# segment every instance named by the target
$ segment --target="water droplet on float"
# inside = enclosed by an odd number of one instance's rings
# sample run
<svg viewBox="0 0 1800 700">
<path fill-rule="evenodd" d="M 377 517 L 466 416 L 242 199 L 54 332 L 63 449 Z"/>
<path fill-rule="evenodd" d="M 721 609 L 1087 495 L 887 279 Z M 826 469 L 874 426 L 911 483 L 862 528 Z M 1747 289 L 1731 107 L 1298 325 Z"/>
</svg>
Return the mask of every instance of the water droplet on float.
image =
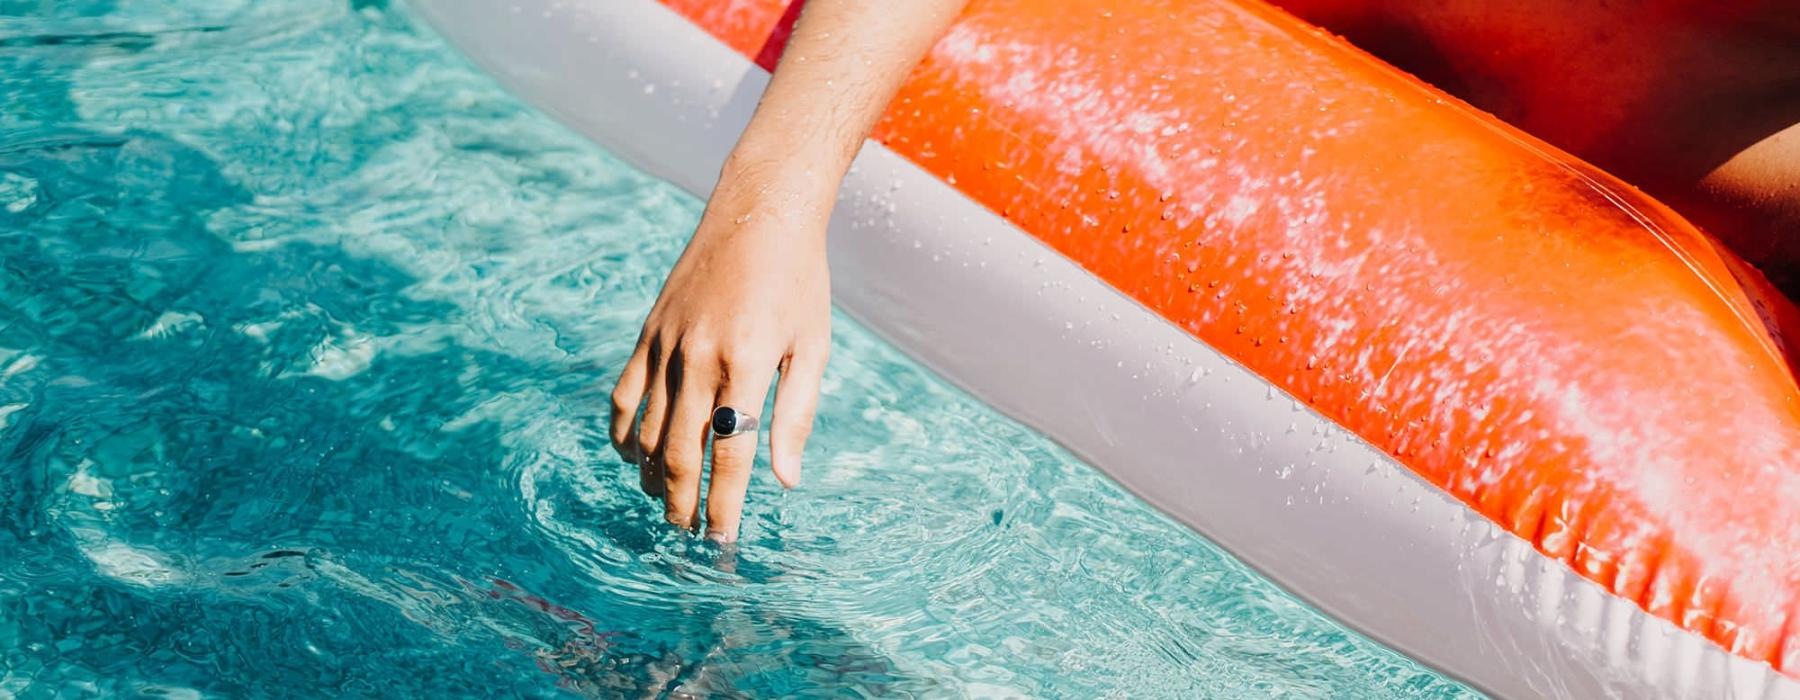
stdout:
<svg viewBox="0 0 1800 700">
<path fill-rule="evenodd" d="M 643 93 L 647 95 L 653 94 L 656 88 L 655 84 L 651 83 L 652 84 L 646 84 L 643 89 Z"/>
</svg>

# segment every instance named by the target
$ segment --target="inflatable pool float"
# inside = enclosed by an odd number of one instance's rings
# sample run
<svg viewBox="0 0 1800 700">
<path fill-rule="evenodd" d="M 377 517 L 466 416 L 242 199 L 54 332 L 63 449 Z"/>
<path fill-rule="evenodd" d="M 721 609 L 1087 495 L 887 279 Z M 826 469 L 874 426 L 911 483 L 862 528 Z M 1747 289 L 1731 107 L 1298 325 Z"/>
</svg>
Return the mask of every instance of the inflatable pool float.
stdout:
<svg viewBox="0 0 1800 700">
<path fill-rule="evenodd" d="M 851 172 L 832 223 L 833 292 L 840 307 L 965 389 L 1053 438 L 1298 595 L 1366 634 L 1502 697 L 1800 697 L 1800 396 L 1784 339 L 1800 315 L 1755 272 L 1675 214 L 1626 184 L 1451 98 L 1287 14 L 1252 0 L 977 0 L 909 79 Z M 785 0 L 415 1 L 416 10 L 514 91 L 643 168 L 701 196 L 709 191 L 784 42 Z"/>
</svg>

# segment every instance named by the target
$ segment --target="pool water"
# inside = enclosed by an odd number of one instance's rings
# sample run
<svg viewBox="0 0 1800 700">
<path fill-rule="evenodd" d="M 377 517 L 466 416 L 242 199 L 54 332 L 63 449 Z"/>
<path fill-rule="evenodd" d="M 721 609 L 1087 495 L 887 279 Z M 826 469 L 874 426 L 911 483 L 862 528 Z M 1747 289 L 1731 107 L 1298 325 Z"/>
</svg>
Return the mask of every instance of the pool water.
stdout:
<svg viewBox="0 0 1800 700">
<path fill-rule="evenodd" d="M 505 94 L 397 6 L 374 0 L 0 0 L 0 543 L 0 696 L 616 696 L 1465 697 L 1473 692 L 1334 624 L 1040 437 L 963 395 L 840 315 L 805 485 L 784 495 L 763 466 L 753 486 L 741 547 L 731 551 L 670 530 L 605 443 L 604 398 L 660 282 L 701 210 L 697 200 L 638 173 Z"/>
</svg>

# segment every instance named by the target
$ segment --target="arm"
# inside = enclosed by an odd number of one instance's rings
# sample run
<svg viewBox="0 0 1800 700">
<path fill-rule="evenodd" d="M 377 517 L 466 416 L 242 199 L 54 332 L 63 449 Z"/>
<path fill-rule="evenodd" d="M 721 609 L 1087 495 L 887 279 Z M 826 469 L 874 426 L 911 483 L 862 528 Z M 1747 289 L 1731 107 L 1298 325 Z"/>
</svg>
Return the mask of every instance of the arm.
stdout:
<svg viewBox="0 0 1800 700">
<path fill-rule="evenodd" d="M 825 238 L 839 183 L 876 120 L 913 66 L 965 4 L 967 0 L 809 0 L 786 51 L 751 120 L 727 160 L 697 230 L 666 281 L 612 394 L 611 440 L 622 457 L 639 465 L 643 490 L 664 500 L 666 519 L 685 528 L 697 527 L 702 465 L 712 410 L 721 405 L 759 413 L 775 373 L 781 374 L 770 430 L 773 471 L 785 488 L 798 484 L 802 449 L 809 434 L 829 345 L 830 300 Z M 757 440 L 753 433 L 714 440 L 711 487 L 705 497 L 707 535 L 728 541 L 736 537 Z"/>
</svg>

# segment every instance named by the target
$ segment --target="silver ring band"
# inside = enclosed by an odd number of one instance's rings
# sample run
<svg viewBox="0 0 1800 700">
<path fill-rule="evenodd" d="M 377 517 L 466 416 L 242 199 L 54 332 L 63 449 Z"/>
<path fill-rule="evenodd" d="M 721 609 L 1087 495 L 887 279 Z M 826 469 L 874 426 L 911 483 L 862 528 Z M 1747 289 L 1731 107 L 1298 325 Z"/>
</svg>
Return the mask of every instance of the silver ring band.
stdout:
<svg viewBox="0 0 1800 700">
<path fill-rule="evenodd" d="M 756 431 L 759 424 L 757 417 L 727 406 L 721 406 L 714 410 L 711 421 L 711 428 L 716 437 L 728 437 Z"/>
</svg>

